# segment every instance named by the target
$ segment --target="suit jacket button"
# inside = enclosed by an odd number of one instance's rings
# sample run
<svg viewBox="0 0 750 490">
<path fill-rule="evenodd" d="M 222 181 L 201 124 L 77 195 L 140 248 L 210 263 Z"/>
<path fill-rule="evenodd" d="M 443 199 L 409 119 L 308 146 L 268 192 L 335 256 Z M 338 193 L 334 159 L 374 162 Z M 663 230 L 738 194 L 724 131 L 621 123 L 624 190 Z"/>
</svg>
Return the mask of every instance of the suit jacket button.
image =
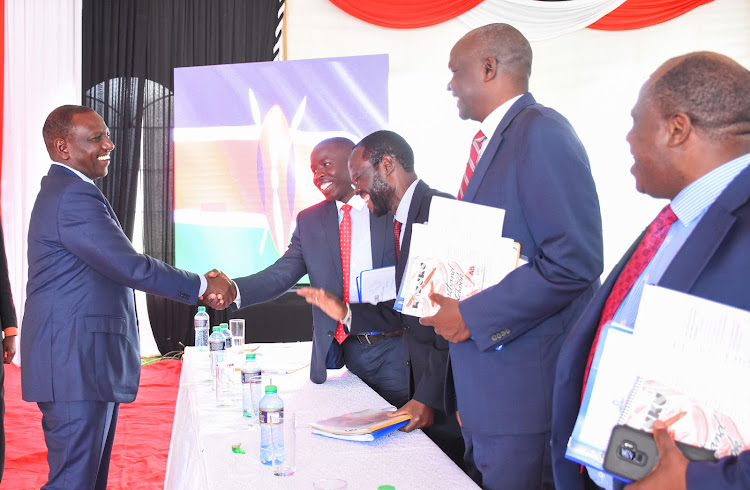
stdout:
<svg viewBox="0 0 750 490">
<path fill-rule="evenodd" d="M 491 337 L 492 341 L 496 341 L 498 338 L 499 337 L 495 334 L 494 333 Z"/>
<path fill-rule="evenodd" d="M 327 333 L 329 337 L 333 337 L 334 336 L 334 332 L 332 331 L 328 331 Z"/>
</svg>

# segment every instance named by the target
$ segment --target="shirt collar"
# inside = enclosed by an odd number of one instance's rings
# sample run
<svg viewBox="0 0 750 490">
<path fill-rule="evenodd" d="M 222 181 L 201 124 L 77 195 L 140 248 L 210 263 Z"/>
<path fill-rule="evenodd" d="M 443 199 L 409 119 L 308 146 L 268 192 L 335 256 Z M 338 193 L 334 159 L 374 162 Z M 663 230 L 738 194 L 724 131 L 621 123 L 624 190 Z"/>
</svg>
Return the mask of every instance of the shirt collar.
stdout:
<svg viewBox="0 0 750 490">
<path fill-rule="evenodd" d="M 81 172 L 67 165 L 57 162 L 52 162 L 53 165 L 57 165 L 65 168 L 73 172 L 83 180 L 92 184 L 94 184 L 94 181 L 85 175 Z"/>
<path fill-rule="evenodd" d="M 411 203 L 416 186 L 420 179 L 416 179 L 408 188 L 402 197 L 397 208 L 394 218 L 397 222 L 398 221 L 403 224 L 407 221 L 408 217 L 408 213 Z"/>
<path fill-rule="evenodd" d="M 487 138 L 491 138 L 500 122 L 512 106 L 523 94 L 520 94 L 502 104 L 490 113 L 481 124 L 480 128 Z"/>
<path fill-rule="evenodd" d="M 713 204 L 718 197 L 739 173 L 743 171 L 750 163 L 750 153 L 742 156 L 723 164 L 690 184 L 681 191 L 670 203 L 673 211 L 683 225 L 687 225 L 700 216 L 706 208 Z"/>
<path fill-rule="evenodd" d="M 353 197 L 345 204 L 348 204 L 358 211 L 362 211 L 366 204 L 364 200 L 358 195 L 354 193 Z M 342 207 L 345 203 L 337 200 L 336 202 L 337 210 L 340 211 Z"/>
</svg>

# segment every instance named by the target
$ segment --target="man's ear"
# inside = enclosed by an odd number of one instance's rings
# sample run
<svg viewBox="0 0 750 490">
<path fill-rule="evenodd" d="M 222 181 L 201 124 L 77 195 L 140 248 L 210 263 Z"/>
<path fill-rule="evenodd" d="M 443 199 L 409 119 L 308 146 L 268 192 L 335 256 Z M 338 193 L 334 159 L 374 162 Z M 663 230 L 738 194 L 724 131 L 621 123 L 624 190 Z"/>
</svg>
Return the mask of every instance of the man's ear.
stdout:
<svg viewBox="0 0 750 490">
<path fill-rule="evenodd" d="M 669 134 L 668 135 L 668 146 L 678 146 L 684 143 L 688 138 L 693 130 L 692 126 L 692 122 L 689 116 L 683 112 L 677 112 L 668 117 L 667 121 Z"/>
<path fill-rule="evenodd" d="M 69 160 L 70 156 L 68 148 L 67 143 L 63 138 L 56 138 L 53 143 L 53 151 L 57 157 L 63 160 Z"/>
<path fill-rule="evenodd" d="M 386 176 L 390 175 L 394 169 L 394 164 L 391 156 L 387 154 L 383 156 L 379 165 L 383 170 L 383 175 Z"/>
<path fill-rule="evenodd" d="M 492 79 L 496 76 L 497 70 L 497 61 L 494 57 L 490 56 L 485 59 L 483 63 L 484 76 L 484 80 L 488 81 Z"/>
</svg>

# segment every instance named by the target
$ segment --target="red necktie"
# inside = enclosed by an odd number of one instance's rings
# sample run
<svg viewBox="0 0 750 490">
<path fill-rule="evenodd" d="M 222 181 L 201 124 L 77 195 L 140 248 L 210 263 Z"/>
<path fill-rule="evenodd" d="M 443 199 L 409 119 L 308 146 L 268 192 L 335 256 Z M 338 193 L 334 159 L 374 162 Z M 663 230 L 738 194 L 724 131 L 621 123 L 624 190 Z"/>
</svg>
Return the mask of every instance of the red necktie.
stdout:
<svg viewBox="0 0 750 490">
<path fill-rule="evenodd" d="M 344 303 L 349 303 L 350 274 L 351 240 L 351 218 L 350 211 L 353 206 L 346 204 L 342 206 L 343 215 L 339 230 L 343 283 L 343 299 Z M 344 325 L 339 321 L 334 337 L 341 345 L 348 336 L 344 329 Z"/>
<path fill-rule="evenodd" d="M 401 222 L 395 219 L 394 220 L 393 224 L 394 226 L 394 234 L 396 251 L 397 257 L 397 261 L 400 257 L 400 235 L 402 224 Z"/>
<path fill-rule="evenodd" d="M 611 321 L 614 315 L 638 278 L 652 259 L 664 240 L 671 226 L 677 219 L 670 205 L 666 205 L 652 222 L 643 238 L 617 279 L 604 305 L 597 332 L 590 351 L 584 378 L 583 388 L 585 392 L 586 383 L 597 345 L 602 326 Z"/>
<path fill-rule="evenodd" d="M 487 139 L 483 132 L 480 129 L 476 134 L 472 142 L 470 153 L 470 155 L 457 197 L 459 201 L 462 200 L 463 196 L 476 167 L 478 156 L 483 143 Z"/>
</svg>

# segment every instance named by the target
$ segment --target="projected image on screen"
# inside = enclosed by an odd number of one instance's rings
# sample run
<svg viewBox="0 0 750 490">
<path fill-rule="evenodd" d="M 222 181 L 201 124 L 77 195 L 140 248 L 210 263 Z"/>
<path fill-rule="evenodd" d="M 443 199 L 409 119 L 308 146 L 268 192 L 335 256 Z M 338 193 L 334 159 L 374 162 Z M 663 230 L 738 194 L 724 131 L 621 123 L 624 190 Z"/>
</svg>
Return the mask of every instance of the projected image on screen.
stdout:
<svg viewBox="0 0 750 490">
<path fill-rule="evenodd" d="M 317 143 L 330 137 L 343 136 L 356 142 L 369 133 L 388 127 L 388 102 L 387 95 L 388 55 L 355 57 L 179 68 L 175 70 L 175 258 L 177 267 L 199 272 L 218 267 L 232 277 L 247 275 L 263 269 L 277 260 L 287 248 L 299 211 L 321 201 L 324 197 L 311 181 L 310 154 Z"/>
</svg>

